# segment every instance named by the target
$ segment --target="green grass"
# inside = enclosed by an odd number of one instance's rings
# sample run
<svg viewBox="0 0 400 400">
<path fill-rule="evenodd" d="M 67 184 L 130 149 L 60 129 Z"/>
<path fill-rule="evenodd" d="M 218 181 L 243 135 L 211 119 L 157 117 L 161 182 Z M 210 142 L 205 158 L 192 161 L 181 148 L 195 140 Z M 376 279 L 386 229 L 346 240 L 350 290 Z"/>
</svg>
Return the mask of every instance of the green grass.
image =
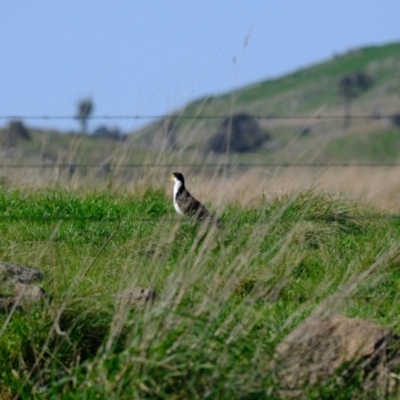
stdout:
<svg viewBox="0 0 400 400">
<path fill-rule="evenodd" d="M 378 81 L 387 79 L 396 74 L 396 64 L 384 66 L 384 60 L 398 61 L 400 57 L 400 43 L 393 43 L 381 46 L 367 47 L 348 52 L 321 63 L 304 68 L 279 78 L 262 81 L 236 91 L 235 95 L 240 106 L 248 104 L 254 101 L 274 101 L 275 96 L 280 96 L 286 92 L 292 92 L 296 95 L 296 90 L 310 86 L 316 89 L 325 89 L 325 84 L 329 84 L 330 88 L 329 92 L 331 98 L 335 100 L 339 97 L 337 93 L 336 86 L 337 80 L 342 76 L 357 71 L 366 71 L 373 61 L 377 61 L 381 63 L 374 75 Z M 206 112 L 211 112 L 213 107 L 219 108 L 219 102 L 224 103 L 225 107 L 229 107 L 231 103 L 232 92 L 219 96 L 213 96 L 208 107 Z M 194 112 L 208 99 L 201 99 L 189 104 L 185 110 L 189 114 Z M 325 96 L 325 91 L 323 90 L 314 97 Z M 303 104 L 308 102 L 303 100 L 302 109 L 306 111 L 307 107 Z M 320 101 L 320 106 L 325 103 Z M 268 103 L 264 105 L 268 108 Z"/>
<path fill-rule="evenodd" d="M 232 205 L 226 208 L 221 218 L 225 228 L 221 233 L 196 225 L 191 220 L 177 221 L 169 200 L 160 192 L 149 190 L 140 196 L 112 193 L 77 193 L 64 191 L 26 192 L 0 189 L 0 259 L 40 268 L 45 274 L 44 287 L 52 297 L 50 304 L 35 306 L 27 312 L 15 312 L 11 318 L 0 314 L 0 398 L 18 394 L 23 399 L 106 399 L 159 398 L 178 399 L 197 398 L 226 399 L 279 398 L 277 383 L 267 366 L 278 342 L 318 306 L 325 305 L 330 311 L 366 318 L 400 332 L 398 313 L 400 249 L 400 224 L 395 220 L 382 220 L 373 210 L 317 192 L 310 191 L 286 196 L 269 203 L 262 200 L 250 209 Z M 127 287 L 153 287 L 158 294 L 155 304 L 146 308 L 126 309 L 115 300 L 115 294 Z M 346 290 L 346 284 L 377 261 L 379 266 L 352 290 Z M 313 389 L 314 398 L 332 398 L 335 387 Z M 348 398 L 357 388 L 353 386 L 340 390 L 341 398 Z M 340 287 L 344 292 L 340 298 L 330 302 Z M 55 333 L 55 322 L 68 336 Z M 115 233 L 114 237 L 99 254 L 108 238 Z"/>
<path fill-rule="evenodd" d="M 344 113 L 344 101 L 338 90 L 338 82 L 345 75 L 360 70 L 371 76 L 374 82 L 371 88 L 352 101 L 352 115 L 365 115 L 376 114 L 387 115 L 398 112 L 398 73 L 400 62 L 400 43 L 393 43 L 380 46 L 368 47 L 353 50 L 278 78 L 265 80 L 221 95 L 205 97 L 192 102 L 176 113 L 177 123 L 177 140 L 187 157 L 203 162 L 203 154 L 198 155 L 193 149 L 201 149 L 205 140 L 215 133 L 221 121 L 213 119 L 201 120 L 201 116 L 224 116 L 239 112 L 268 116 L 301 116 L 334 115 L 340 118 L 321 120 L 312 119 L 306 120 L 260 120 L 263 129 L 271 134 L 273 139 L 286 145 L 272 151 L 261 148 L 256 153 L 257 162 L 266 162 L 276 159 L 280 160 L 284 157 L 293 160 L 297 158 L 300 149 L 307 159 L 314 159 L 315 148 L 319 148 L 322 136 L 331 162 L 361 162 L 366 160 L 384 163 L 389 158 L 394 159 L 393 153 L 395 148 L 388 146 L 375 149 L 379 145 L 374 141 L 362 140 L 362 147 L 347 134 L 337 143 L 336 136 L 343 131 L 343 119 L 339 116 Z M 393 133 L 393 128 L 378 128 L 376 123 L 363 119 L 355 119 L 347 133 L 353 134 L 362 131 L 364 136 L 370 136 L 379 129 L 385 137 Z M 151 124 L 142 130 L 143 138 L 154 137 L 160 132 L 159 124 Z M 311 127 L 311 134 L 301 138 L 300 144 L 295 139 L 295 132 L 305 126 Z M 188 116 L 197 116 L 200 120 L 184 119 Z M 344 152 L 338 152 L 337 148 L 342 145 Z M 239 155 L 240 159 L 249 155 Z M 161 140 L 155 140 L 155 145 Z"/>
<path fill-rule="evenodd" d="M 380 130 L 369 132 L 362 132 L 350 135 L 343 136 L 339 138 L 332 139 L 324 152 L 321 156 L 322 159 L 346 162 L 378 162 L 388 163 L 397 161 L 400 147 L 400 133 L 398 129 L 390 129 L 386 130 Z"/>
</svg>

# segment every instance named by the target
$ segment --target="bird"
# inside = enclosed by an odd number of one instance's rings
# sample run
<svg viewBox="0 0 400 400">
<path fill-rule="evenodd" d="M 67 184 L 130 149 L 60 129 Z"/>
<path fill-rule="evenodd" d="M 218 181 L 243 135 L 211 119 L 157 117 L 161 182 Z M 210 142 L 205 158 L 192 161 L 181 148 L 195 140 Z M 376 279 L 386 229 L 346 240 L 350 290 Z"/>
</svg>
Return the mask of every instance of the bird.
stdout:
<svg viewBox="0 0 400 400">
<path fill-rule="evenodd" d="M 176 212 L 180 215 L 190 216 L 194 216 L 198 221 L 203 222 L 207 222 L 215 224 L 218 228 L 222 228 L 220 221 L 211 214 L 204 205 L 203 205 L 195 198 L 191 194 L 185 187 L 185 182 L 183 174 L 179 172 L 173 172 L 169 181 L 174 181 L 173 198 L 173 202 Z"/>
</svg>

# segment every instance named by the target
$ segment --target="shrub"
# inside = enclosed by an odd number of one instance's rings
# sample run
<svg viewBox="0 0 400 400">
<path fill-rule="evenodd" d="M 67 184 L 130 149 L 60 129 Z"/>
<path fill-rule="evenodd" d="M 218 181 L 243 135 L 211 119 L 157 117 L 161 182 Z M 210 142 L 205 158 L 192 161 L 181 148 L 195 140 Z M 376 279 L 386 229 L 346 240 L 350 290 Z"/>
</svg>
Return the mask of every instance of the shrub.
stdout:
<svg viewBox="0 0 400 400">
<path fill-rule="evenodd" d="M 19 141 L 24 140 L 31 140 L 31 135 L 27 128 L 25 127 L 21 121 L 11 121 L 10 122 L 5 132 L 5 137 L 3 143 L 4 146 L 11 147 L 16 146 Z"/>
<path fill-rule="evenodd" d="M 250 115 L 245 113 L 239 113 L 226 118 L 222 121 L 214 134 L 206 143 L 206 150 L 221 153 L 228 151 L 235 152 L 247 152 L 259 148 L 265 140 L 269 139 L 269 135 L 264 133 L 261 129 L 256 119 Z"/>
</svg>

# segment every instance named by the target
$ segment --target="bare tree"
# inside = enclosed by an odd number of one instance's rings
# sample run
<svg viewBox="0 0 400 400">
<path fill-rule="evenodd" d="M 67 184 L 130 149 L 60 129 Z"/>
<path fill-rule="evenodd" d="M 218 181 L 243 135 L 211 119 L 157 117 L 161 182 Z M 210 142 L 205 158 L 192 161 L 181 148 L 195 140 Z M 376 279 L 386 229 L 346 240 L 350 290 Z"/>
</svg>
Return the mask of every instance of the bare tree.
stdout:
<svg viewBox="0 0 400 400">
<path fill-rule="evenodd" d="M 351 126 L 350 125 L 351 109 L 352 101 L 357 97 L 363 92 L 368 90 L 373 84 L 373 79 L 367 74 L 363 72 L 354 72 L 344 76 L 339 80 L 338 85 L 339 94 L 340 93 L 344 100 L 344 128 L 347 129 Z"/>
<path fill-rule="evenodd" d="M 80 121 L 82 128 L 82 132 L 86 134 L 87 132 L 87 123 L 88 119 L 92 113 L 94 108 L 94 106 L 93 102 L 91 98 L 87 98 L 78 102 L 78 106 L 77 104 L 78 110 L 77 116 L 76 118 Z"/>
</svg>

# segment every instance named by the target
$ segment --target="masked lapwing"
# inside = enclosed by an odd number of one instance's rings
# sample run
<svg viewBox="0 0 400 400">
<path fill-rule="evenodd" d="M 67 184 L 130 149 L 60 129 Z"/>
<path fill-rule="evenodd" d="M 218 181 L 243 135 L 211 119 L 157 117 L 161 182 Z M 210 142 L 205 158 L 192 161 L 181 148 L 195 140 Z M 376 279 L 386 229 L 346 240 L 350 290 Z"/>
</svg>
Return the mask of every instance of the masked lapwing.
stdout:
<svg viewBox="0 0 400 400">
<path fill-rule="evenodd" d="M 191 216 L 195 217 L 198 221 L 202 221 L 211 223 L 215 224 L 218 228 L 222 228 L 221 223 L 209 212 L 205 206 L 200 203 L 197 199 L 192 196 L 185 186 L 185 182 L 184 177 L 181 172 L 174 172 L 169 180 L 170 181 L 174 181 L 173 198 L 173 202 L 175 210 L 178 214 L 187 216 Z"/>
</svg>

